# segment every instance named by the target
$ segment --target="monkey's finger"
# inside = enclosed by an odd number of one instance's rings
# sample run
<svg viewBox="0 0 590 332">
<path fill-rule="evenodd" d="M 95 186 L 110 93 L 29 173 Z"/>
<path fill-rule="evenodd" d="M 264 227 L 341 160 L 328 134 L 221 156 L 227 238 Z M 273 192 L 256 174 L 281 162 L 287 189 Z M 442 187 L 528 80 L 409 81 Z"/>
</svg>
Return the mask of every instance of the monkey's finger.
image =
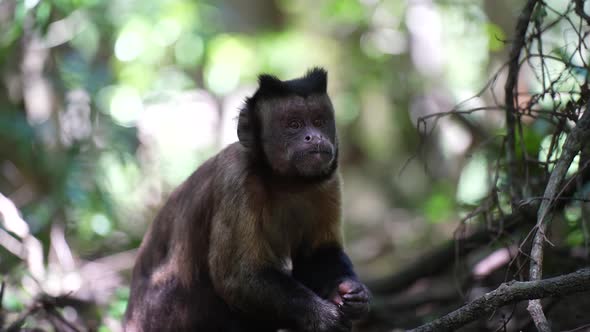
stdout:
<svg viewBox="0 0 590 332">
<path fill-rule="evenodd" d="M 356 288 L 354 282 L 350 281 L 343 281 L 345 282 L 341 282 L 338 286 L 338 291 L 340 294 L 344 294 L 348 293 L 352 291 Z"/>
<path fill-rule="evenodd" d="M 342 295 L 342 299 L 343 298 L 345 302 L 367 302 L 370 300 L 370 296 L 368 293 L 364 292 L 360 292 L 358 293 L 350 293 Z"/>
<path fill-rule="evenodd" d="M 355 312 L 360 311 L 368 311 L 369 306 L 367 302 L 346 302 L 341 306 L 340 307 L 341 311 L 345 312 L 347 311 L 351 311 Z"/>
<path fill-rule="evenodd" d="M 347 318 L 352 319 L 357 319 L 362 317 L 369 312 L 369 307 L 366 303 L 362 303 L 359 302 L 355 303 L 345 303 L 341 308 L 342 311 Z"/>
<path fill-rule="evenodd" d="M 342 295 L 351 294 L 356 294 L 360 293 L 365 292 L 364 288 L 360 287 L 353 289 L 345 293 L 341 293 Z"/>
<path fill-rule="evenodd" d="M 342 298 L 346 300 L 347 299 L 353 299 L 357 298 L 361 299 L 365 299 L 369 300 L 369 299 L 371 296 L 366 292 L 360 292 L 356 293 L 350 293 L 342 295 Z"/>
<path fill-rule="evenodd" d="M 337 295 L 332 296 L 330 299 L 331 302 L 339 306 L 343 304 L 344 301 L 341 295 L 335 294 Z"/>
<path fill-rule="evenodd" d="M 348 303 L 344 304 L 341 308 L 342 312 L 346 313 L 347 312 L 360 312 L 360 313 L 369 311 L 369 306 L 365 303 L 355 302 L 357 303 Z"/>
</svg>

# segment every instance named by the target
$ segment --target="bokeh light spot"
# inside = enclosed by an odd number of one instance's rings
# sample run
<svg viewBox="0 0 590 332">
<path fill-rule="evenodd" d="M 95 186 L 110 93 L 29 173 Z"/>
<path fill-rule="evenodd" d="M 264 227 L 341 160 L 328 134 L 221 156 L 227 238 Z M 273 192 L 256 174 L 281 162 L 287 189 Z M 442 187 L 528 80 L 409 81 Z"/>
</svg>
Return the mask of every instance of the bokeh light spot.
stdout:
<svg viewBox="0 0 590 332">
<path fill-rule="evenodd" d="M 124 26 L 119 35 L 116 41 L 114 49 L 115 56 L 121 61 L 132 61 L 142 54 L 146 46 L 146 37 L 149 35 L 150 31 L 149 25 L 144 20 L 134 19 Z"/>
</svg>

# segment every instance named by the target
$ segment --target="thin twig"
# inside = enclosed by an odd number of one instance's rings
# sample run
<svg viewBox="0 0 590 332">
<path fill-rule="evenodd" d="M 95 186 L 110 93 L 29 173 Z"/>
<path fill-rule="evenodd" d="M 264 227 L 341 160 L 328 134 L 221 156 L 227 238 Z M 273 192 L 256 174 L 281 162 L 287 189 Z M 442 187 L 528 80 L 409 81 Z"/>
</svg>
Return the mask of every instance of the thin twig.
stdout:
<svg viewBox="0 0 590 332">
<path fill-rule="evenodd" d="M 590 24 L 590 16 L 584 12 L 584 0 L 575 0 L 575 12 L 589 24 Z"/>
<path fill-rule="evenodd" d="M 590 324 L 587 324 L 583 325 L 571 330 L 563 331 L 561 332 L 577 332 L 588 331 L 589 328 L 590 330 Z"/>
<path fill-rule="evenodd" d="M 5 287 L 5 283 L 3 279 L 0 283 L 0 332 L 3 328 L 4 324 L 4 317 L 3 308 L 2 306 L 4 293 Z"/>
<path fill-rule="evenodd" d="M 21 331 L 21 327 L 25 322 L 28 317 L 34 314 L 41 309 L 42 309 L 42 305 L 36 302 L 35 302 L 12 323 L 5 331 L 6 332 L 17 332 Z"/>
</svg>

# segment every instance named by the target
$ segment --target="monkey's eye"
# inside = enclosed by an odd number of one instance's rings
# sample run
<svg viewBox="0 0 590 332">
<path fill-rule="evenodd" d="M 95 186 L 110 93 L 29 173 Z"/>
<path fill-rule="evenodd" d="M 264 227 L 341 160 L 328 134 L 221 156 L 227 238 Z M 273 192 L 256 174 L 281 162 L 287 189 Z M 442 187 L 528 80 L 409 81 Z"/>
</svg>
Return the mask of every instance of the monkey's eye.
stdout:
<svg viewBox="0 0 590 332">
<path fill-rule="evenodd" d="M 293 129 L 297 129 L 301 128 L 301 123 L 299 121 L 295 120 L 291 120 L 288 125 L 289 127 L 289 128 Z"/>
<path fill-rule="evenodd" d="M 324 125 L 325 121 L 322 119 L 317 119 L 313 120 L 313 125 L 316 127 L 320 127 Z"/>
</svg>

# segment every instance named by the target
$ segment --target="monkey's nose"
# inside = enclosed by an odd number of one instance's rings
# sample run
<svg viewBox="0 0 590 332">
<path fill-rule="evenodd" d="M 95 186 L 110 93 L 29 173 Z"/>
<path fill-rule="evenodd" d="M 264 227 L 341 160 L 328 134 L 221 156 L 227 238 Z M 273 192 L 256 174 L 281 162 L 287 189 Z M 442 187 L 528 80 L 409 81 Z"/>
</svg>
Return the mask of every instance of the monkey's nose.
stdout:
<svg viewBox="0 0 590 332">
<path fill-rule="evenodd" d="M 314 144 L 321 142 L 323 139 L 323 137 L 319 135 L 306 135 L 305 138 L 304 138 L 307 143 Z"/>
</svg>

